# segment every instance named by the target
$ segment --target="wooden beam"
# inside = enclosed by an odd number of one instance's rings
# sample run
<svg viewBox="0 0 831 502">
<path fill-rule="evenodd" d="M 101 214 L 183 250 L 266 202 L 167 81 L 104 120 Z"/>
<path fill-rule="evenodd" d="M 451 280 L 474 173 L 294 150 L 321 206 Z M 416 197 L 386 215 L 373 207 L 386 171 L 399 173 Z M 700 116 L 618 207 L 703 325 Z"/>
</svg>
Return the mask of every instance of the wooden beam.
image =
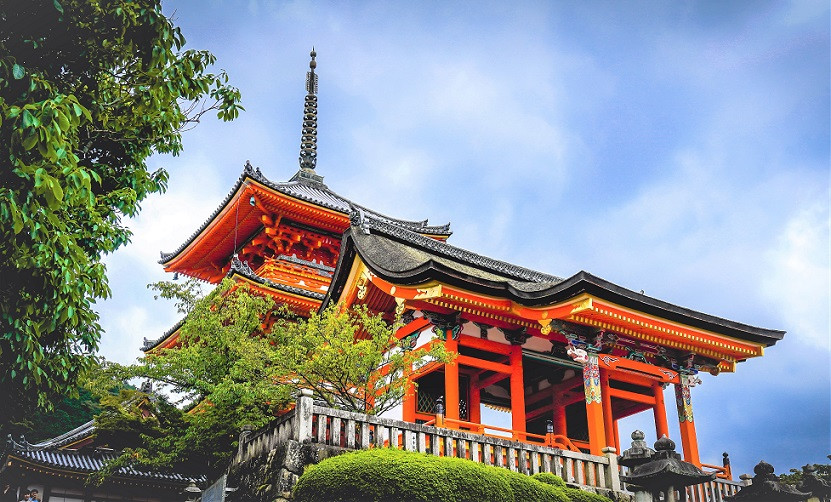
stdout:
<svg viewBox="0 0 831 502">
<path fill-rule="evenodd" d="M 609 388 L 610 396 L 622 399 L 650 405 L 651 406 L 655 405 L 655 395 L 646 395 L 621 389 Z"/>
<path fill-rule="evenodd" d="M 459 338 L 459 344 L 460 346 L 473 348 L 507 356 L 511 353 L 511 346 L 506 344 L 499 343 L 494 341 L 462 334 Z"/>
<path fill-rule="evenodd" d="M 462 365 L 471 366 L 477 368 L 484 369 L 501 373 L 510 374 L 512 373 L 512 366 L 476 358 L 471 356 L 459 355 L 455 360 L 457 364 Z"/>
<path fill-rule="evenodd" d="M 504 373 L 497 372 L 496 374 L 491 376 L 484 379 L 479 379 L 477 386 L 479 389 L 483 389 L 501 381 L 508 377 L 508 375 Z"/>
</svg>

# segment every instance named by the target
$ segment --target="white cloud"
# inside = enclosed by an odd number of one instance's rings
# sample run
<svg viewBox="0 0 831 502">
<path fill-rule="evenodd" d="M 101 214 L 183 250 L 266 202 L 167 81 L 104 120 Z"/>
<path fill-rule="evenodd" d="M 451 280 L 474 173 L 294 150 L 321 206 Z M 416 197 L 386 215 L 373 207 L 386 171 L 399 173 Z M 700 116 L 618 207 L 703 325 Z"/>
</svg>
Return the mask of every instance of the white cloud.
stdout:
<svg viewBox="0 0 831 502">
<path fill-rule="evenodd" d="M 780 314 L 792 337 L 801 342 L 830 349 L 831 335 L 829 322 L 831 282 L 831 268 L 829 250 L 829 210 L 827 205 L 815 204 L 800 211 L 790 218 L 777 240 L 775 247 L 768 249 L 765 255 L 769 264 L 769 272 L 762 277 L 762 292 L 772 308 Z"/>
</svg>

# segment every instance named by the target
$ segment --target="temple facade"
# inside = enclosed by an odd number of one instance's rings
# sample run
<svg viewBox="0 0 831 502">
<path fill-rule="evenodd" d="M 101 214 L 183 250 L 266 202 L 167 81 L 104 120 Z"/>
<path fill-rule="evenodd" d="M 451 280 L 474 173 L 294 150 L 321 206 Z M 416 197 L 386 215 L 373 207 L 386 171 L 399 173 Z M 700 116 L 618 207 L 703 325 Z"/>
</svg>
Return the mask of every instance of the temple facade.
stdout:
<svg viewBox="0 0 831 502">
<path fill-rule="evenodd" d="M 697 466 L 715 468 L 720 476 L 729 477 L 729 467 L 704 465 L 699 457 L 693 402 L 699 371 L 715 374 L 736 371 L 738 363 L 760 355 L 784 336 L 784 332 L 747 325 L 678 306 L 617 285 L 584 271 L 563 278 L 497 260 L 449 244 L 450 225 L 431 225 L 426 221 L 406 221 L 381 214 L 333 192 L 316 170 L 317 80 L 314 51 L 307 76 L 299 171 L 286 182 L 272 182 L 248 162 L 225 200 L 195 233 L 173 252 L 161 254 L 164 270 L 216 283 L 226 277 L 246 283 L 303 314 L 337 303 L 345 306 L 364 305 L 375 312 L 402 317 L 405 323 L 398 333 L 403 351 L 439 342 L 458 356 L 449 364 L 430 363 L 418 369 L 398 417 L 408 422 L 432 424 L 482 434 L 491 434 L 599 456 L 607 446 L 622 451 L 618 421 L 645 410 L 653 415 L 657 437 L 670 436 L 669 421 L 678 419 L 684 459 Z M 482 424 L 483 405 L 511 412 L 511 428 Z M 178 326 L 154 341 L 145 341 L 145 352 L 176 345 Z M 669 413 L 663 389 L 674 387 L 676 413 Z"/>
</svg>

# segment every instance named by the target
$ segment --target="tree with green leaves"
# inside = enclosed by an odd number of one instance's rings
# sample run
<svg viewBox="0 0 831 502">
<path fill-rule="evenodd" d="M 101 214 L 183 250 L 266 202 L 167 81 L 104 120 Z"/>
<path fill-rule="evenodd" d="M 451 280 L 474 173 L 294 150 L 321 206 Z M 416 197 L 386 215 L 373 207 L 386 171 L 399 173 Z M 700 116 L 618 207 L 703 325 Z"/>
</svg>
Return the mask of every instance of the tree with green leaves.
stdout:
<svg viewBox="0 0 831 502">
<path fill-rule="evenodd" d="M 106 364 L 89 386 L 105 396 L 114 385 L 135 378 L 148 379 L 167 389 L 188 412 L 177 415 L 167 407 L 165 399 L 145 403 L 162 403 L 158 413 L 130 418 L 129 404 L 102 397 L 105 410 L 96 420 L 99 439 L 128 437 L 113 444 L 125 450 L 113 466 L 169 467 L 193 474 L 215 474 L 224 467 L 243 426 L 262 427 L 291 404 L 292 396 L 301 388 L 312 389 L 316 398 L 344 410 L 378 414 L 397 405 L 408 388 L 407 376 L 430 360 L 450 360 L 442 344 L 414 350 L 403 350 L 395 332 L 401 325 L 361 308 L 342 310 L 334 306 L 307 319 L 292 315 L 286 308 L 277 306 L 272 298 L 252 291 L 245 285 L 227 279 L 214 290 L 201 299 L 193 282 L 153 284 L 159 296 L 175 300 L 185 317 L 175 347 L 153 351 L 135 365 Z M 144 431 L 137 435 L 130 430 Z"/>
<path fill-rule="evenodd" d="M 110 295 L 102 257 L 128 242 L 131 234 L 121 219 L 138 214 L 142 199 L 165 190 L 168 176 L 164 170 L 150 171 L 146 161 L 154 152 L 176 154 L 182 152 L 181 132 L 197 124 L 206 112 L 213 111 L 223 120 L 235 119 L 241 109 L 238 90 L 228 85 L 225 72 L 212 73 L 214 58 L 208 51 L 184 50 L 185 39 L 179 28 L 163 15 L 160 0 L 29 0 L 0 1 L 0 278 L 0 401 L 11 404 L 0 410 L 0 428 L 28 414 L 49 408 L 53 400 L 74 392 L 78 378 L 90 364 L 102 332 L 93 303 Z"/>
<path fill-rule="evenodd" d="M 298 320 L 288 317 L 279 319 L 270 332 L 274 343 L 274 364 L 278 373 L 284 375 L 285 381 L 298 387 L 311 389 L 317 398 L 326 402 L 329 406 L 360 413 L 381 414 L 400 404 L 406 392 L 411 392 L 408 377 L 422 366 L 432 361 L 449 362 L 453 357 L 440 342 L 425 348 L 410 349 L 407 340 L 398 340 L 396 332 L 401 326 L 399 320 L 391 323 L 360 305 L 345 311 L 335 304 L 319 313 L 314 311 L 308 319 Z"/>
</svg>

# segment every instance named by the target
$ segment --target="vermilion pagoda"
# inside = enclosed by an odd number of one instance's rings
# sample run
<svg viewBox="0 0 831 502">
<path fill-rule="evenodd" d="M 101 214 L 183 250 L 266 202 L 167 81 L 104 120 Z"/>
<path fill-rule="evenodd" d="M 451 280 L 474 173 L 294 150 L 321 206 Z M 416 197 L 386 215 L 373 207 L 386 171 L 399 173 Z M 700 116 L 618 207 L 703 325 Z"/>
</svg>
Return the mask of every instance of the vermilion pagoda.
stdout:
<svg viewBox="0 0 831 502">
<path fill-rule="evenodd" d="M 406 422 L 430 422 L 435 419 L 439 397 L 444 402 L 444 426 L 483 433 L 489 428 L 481 423 L 482 405 L 511 410 L 511 429 L 502 431 L 521 441 L 540 442 L 599 455 L 605 446 L 623 450 L 617 424 L 620 419 L 652 409 L 657 436 L 669 435 L 663 388 L 674 385 L 684 458 L 700 467 L 691 397 L 698 371 L 733 372 L 737 363 L 760 355 L 784 336 L 783 331 L 758 328 L 687 309 L 630 290 L 581 271 L 568 278 L 560 278 L 482 256 L 447 244 L 449 225 L 431 226 L 426 221 L 407 221 L 388 217 L 356 204 L 330 190 L 316 172 L 317 77 L 313 51 L 308 75 L 299 170 L 288 182 L 271 182 L 249 163 L 219 209 L 176 251 L 161 256 L 164 269 L 216 283 L 226 276 L 248 283 L 300 312 L 309 312 L 337 301 L 345 305 L 364 304 L 374 311 L 402 315 L 407 324 L 398 331 L 405 348 L 432 343 L 436 333 L 449 350 L 459 354 L 454 363 L 426 365 L 413 379 L 419 383 L 405 399 L 401 413 Z M 159 340 L 145 344 L 145 351 L 176 344 L 176 327 Z"/>
</svg>

